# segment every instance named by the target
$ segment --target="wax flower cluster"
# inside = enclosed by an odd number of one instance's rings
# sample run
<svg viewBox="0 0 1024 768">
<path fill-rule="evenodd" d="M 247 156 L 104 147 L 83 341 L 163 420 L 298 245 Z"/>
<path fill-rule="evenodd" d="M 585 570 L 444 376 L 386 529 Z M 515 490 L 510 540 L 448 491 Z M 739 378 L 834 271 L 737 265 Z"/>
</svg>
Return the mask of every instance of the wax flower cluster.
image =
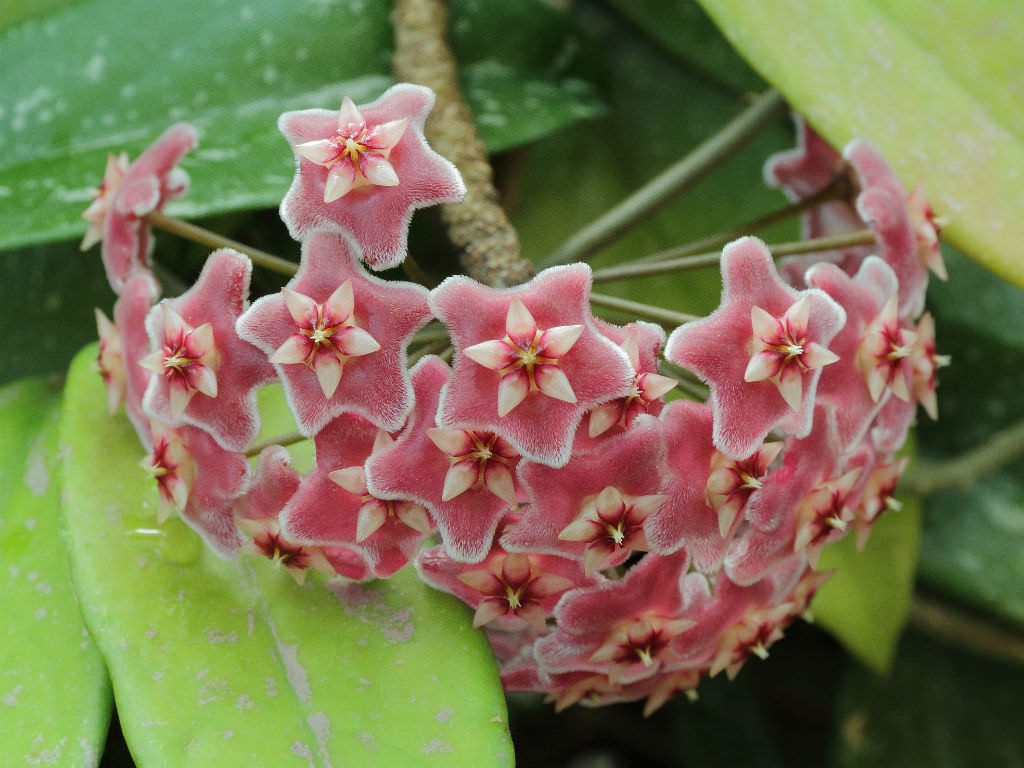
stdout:
<svg viewBox="0 0 1024 768">
<path fill-rule="evenodd" d="M 764 176 L 796 201 L 815 195 L 841 177 L 853 192 L 804 213 L 805 234 L 812 238 L 870 227 L 875 243 L 774 262 L 764 243 L 749 236 L 728 244 L 721 254 L 722 302 L 710 316 L 667 331 L 640 320 L 619 327 L 595 317 L 590 310 L 591 269 L 583 263 L 554 267 L 513 288 L 494 288 L 454 275 L 433 289 L 371 274 L 404 261 L 410 217 L 418 207 L 460 200 L 465 190 L 457 169 L 427 146 L 422 129 L 434 95 L 426 88 L 400 83 L 367 105 L 285 113 L 278 124 L 296 156 L 296 174 L 280 215 L 303 251 L 296 273 L 279 292 L 249 301 L 251 258 L 230 248 L 211 253 L 196 283 L 180 296 L 165 299 L 150 264 L 150 217 L 188 189 L 179 161 L 197 142 L 188 125 L 173 126 L 135 161 L 112 156 L 96 198 L 84 215 L 91 224 L 83 246 L 101 242 L 104 265 L 118 298 L 111 321 L 99 311 L 99 363 L 112 411 L 122 403 L 146 451 L 142 464 L 158 487 L 161 518 L 178 513 L 220 554 L 257 553 L 275 560 L 301 581 L 310 568 L 352 581 L 388 577 L 411 562 L 425 582 L 466 602 L 493 645 L 506 689 L 546 692 L 560 707 L 645 699 L 648 713 L 678 692 L 693 694 L 704 675 L 735 675 L 751 655 L 763 657 L 829 576 L 815 568 L 823 546 L 851 532 L 863 543 L 881 513 L 899 506 L 892 494 L 906 462 L 896 456 L 919 405 L 936 417 L 936 371 L 948 361 L 936 352 L 932 319 L 922 310 L 929 268 L 943 275 L 936 222 L 919 191 L 909 195 L 872 146 L 856 140 L 840 155 L 799 120 L 799 147 L 769 159 Z M 282 445 L 253 448 L 260 427 L 256 390 L 280 382 L 299 433 L 315 443 L 315 468 L 301 476 Z M 409 345 L 430 332 L 451 338 L 452 358 L 424 354 L 409 368 Z M 680 397 L 673 365 L 707 385 L 707 400 Z"/>
</svg>

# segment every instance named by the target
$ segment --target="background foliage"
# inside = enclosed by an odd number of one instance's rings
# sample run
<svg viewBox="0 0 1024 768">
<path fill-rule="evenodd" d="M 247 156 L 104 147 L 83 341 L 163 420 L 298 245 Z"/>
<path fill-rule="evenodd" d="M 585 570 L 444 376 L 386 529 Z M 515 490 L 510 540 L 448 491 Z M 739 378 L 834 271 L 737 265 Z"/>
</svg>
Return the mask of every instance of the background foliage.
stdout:
<svg viewBox="0 0 1024 768">
<path fill-rule="evenodd" d="M 880 143 L 909 186 L 923 177 L 967 257 L 947 247 L 950 281 L 930 290 L 940 346 L 955 362 L 941 373 L 940 422 L 919 425 L 918 461 L 954 457 L 1024 415 L 1018 384 L 1024 371 L 1024 300 L 1019 292 L 971 259 L 1020 280 L 1019 215 L 1024 188 L 1019 101 L 1023 63 L 1011 31 L 1024 29 L 1020 8 L 994 0 L 972 5 L 969 19 L 934 13 L 915 2 L 861 3 L 850 20 L 837 4 L 794 3 L 784 15 L 767 4 L 708 1 L 708 12 L 751 61 L 745 64 L 698 5 L 682 0 L 591 0 L 563 10 L 532 0 L 452 0 L 452 34 L 466 93 L 495 160 L 499 180 L 526 254 L 539 258 L 734 116 L 767 76 L 836 143 L 863 134 Z M 0 381 L 64 373 L 76 351 L 95 336 L 91 310 L 113 302 L 96 256 L 76 251 L 84 226 L 79 218 L 110 150 L 135 154 L 174 120 L 188 120 L 201 128 L 201 148 L 185 161 L 194 189 L 169 212 L 200 219 L 221 232 L 285 256 L 298 253 L 272 210 L 289 183 L 293 160 L 274 125 L 280 111 L 301 106 L 336 107 L 342 93 L 368 99 L 388 85 L 391 36 L 386 3 L 356 0 L 147 3 L 142 0 L 6 3 L 0 11 L 0 71 L 19 74 L 0 79 L 0 327 L 6 331 Z M 1023 765 L 1024 739 L 1013 720 L 1024 686 L 1020 663 L 991 657 L 1020 647 L 1024 624 L 1024 461 L 969 488 L 930 497 L 900 513 L 882 524 L 859 559 L 835 552 L 847 573 L 822 592 L 818 626 L 795 627 L 766 664 L 749 665 L 734 684 L 710 680 L 697 703 L 675 702 L 645 721 L 634 707 L 557 714 L 533 697 L 512 697 L 508 716 L 520 766 L 835 765 Z M 71 598 L 56 530 L 56 485 L 39 486 L 37 455 L 53 463 L 58 391 L 39 378 L 0 389 L 0 558 L 8 579 L 0 596 L 0 736 L 13 760 L 70 759 L 75 744 L 112 766 L 132 764 L 116 727 L 103 751 L 110 685 L 69 602 L 51 608 L 38 584 Z M 157 683 L 98 629 L 101 615 L 118 627 L 171 581 L 194 578 L 182 561 L 201 554 L 185 528 L 104 545 L 101 528 L 76 536 L 85 519 L 71 512 L 68 525 L 84 611 L 115 682 L 120 719 L 139 765 L 150 765 L 138 695 L 162 704 Z M 597 264 L 637 257 L 747 220 L 783 202 L 759 182 L 764 157 L 793 143 L 789 124 L 781 120 L 701 185 L 594 259 Z M 428 672 L 468 686 L 482 698 L 457 738 L 482 739 L 475 748 L 498 763 L 503 720 L 487 658 Z M 1001 640 L 984 656 L 913 627 L 900 638 L 915 581 L 920 598 L 966 614 L 972 638 L 995 628 Z M 613 286 L 620 294 L 685 311 L 707 311 L 718 302 L 719 276 L 712 272 Z M 343 663 L 311 662 L 331 702 L 281 716 L 307 719 L 318 711 L 366 713 L 366 698 L 345 702 L 344 688 L 360 687 Z M 138 563 L 142 546 L 154 581 L 112 583 L 113 593 L 88 587 L 89 559 L 102 564 L 124 545 L 126 562 Z M 192 280 L 205 253 L 160 235 L 157 253 L 168 289 Z M 438 274 L 450 264 L 433 215 L 425 211 L 414 221 L 412 250 Z M 208 635 L 179 616 L 154 617 L 142 612 L 132 631 Z M 244 595 L 289 593 L 292 586 L 248 563 Z M 20 675 L 40 669 L 63 694 L 32 699 Z M 951 162 L 965 157 L 965 146 L 987 145 L 998 166 L 969 163 L 951 179 Z M 222 733 L 234 716 L 195 706 L 179 708 Z M 61 627 L 47 630 L 46 655 L 32 636 L 41 609 Z M 90 395 L 79 361 L 80 387 L 69 396 L 65 414 Z M 215 754 L 226 766 L 249 759 L 223 743 Z M 469 647 L 481 648 L 464 617 L 441 621 L 459 625 Z M 86 442 L 106 428 L 94 423 L 69 440 Z M 794 236 L 792 224 L 765 234 L 770 241 Z M 204 664 L 209 644 L 193 647 L 190 663 Z M 301 634 L 322 620 L 291 616 Z M 135 450 L 123 435 L 109 438 L 119 450 Z M 207 610 L 231 612 L 231 603 L 211 600 Z M 328 659 L 341 653 L 328 643 L 315 652 Z M 258 290 L 275 290 L 275 279 L 259 276 Z M 359 664 L 394 665 L 388 654 Z M 437 652 L 426 639 L 420 665 Z M 57 658 L 77 660 L 69 670 L 51 663 Z"/>
</svg>

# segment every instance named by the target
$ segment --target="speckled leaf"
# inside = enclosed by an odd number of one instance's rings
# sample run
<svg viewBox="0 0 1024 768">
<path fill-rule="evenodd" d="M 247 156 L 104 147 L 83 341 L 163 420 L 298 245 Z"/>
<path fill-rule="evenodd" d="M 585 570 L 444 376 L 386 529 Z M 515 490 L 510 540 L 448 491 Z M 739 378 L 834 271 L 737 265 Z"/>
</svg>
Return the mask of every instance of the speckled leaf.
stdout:
<svg viewBox="0 0 1024 768">
<path fill-rule="evenodd" d="M 389 3 L 348 0 L 300 3 L 254 0 L 241 4 L 198 0 L 159 4 L 143 0 L 86 0 L 33 13 L 33 18 L 0 32 L 0 71 L 19 73 L 0 82 L 0 248 L 83 235 L 86 227 L 79 217 L 101 179 L 107 153 L 125 151 L 134 157 L 174 121 L 190 121 L 200 129 L 200 148 L 182 162 L 194 181 L 189 195 L 168 210 L 186 217 L 243 209 L 276 206 L 290 183 L 295 159 L 276 129 L 276 119 L 283 110 L 313 107 L 337 109 L 345 92 L 359 102 L 375 98 L 390 84 L 391 29 Z M 571 35 L 564 22 L 543 49 L 534 44 L 538 28 L 551 17 L 522 13 L 515 24 L 499 27 L 489 20 L 502 0 L 462 4 L 458 40 L 474 40 L 467 75 L 471 102 L 481 116 L 485 139 L 496 149 L 529 140 L 595 111 L 598 105 L 586 84 L 571 73 L 571 54 L 561 65 L 521 72 L 520 64 L 539 55 L 553 61 L 560 50 L 572 50 Z M 501 56 L 476 54 L 499 36 Z"/>
<path fill-rule="evenodd" d="M 841 768 L 961 768 L 965 766 L 990 766 L 994 768 L 1019 768 L 1024 765 L 1024 731 L 1021 726 L 1020 700 L 1024 697 L 1024 669 L 955 650 L 926 637 L 912 632 L 903 640 L 891 677 L 885 680 L 866 670 L 854 671 L 846 681 L 840 705 L 835 759 L 829 764 Z"/>
<path fill-rule="evenodd" d="M 0 738 L 4 766 L 74 765 L 88 768 L 99 764 L 111 708 L 109 684 L 102 659 L 87 632 L 75 598 L 60 529 L 59 459 L 57 455 L 60 394 L 52 382 L 33 378 L 0 387 L 0 534 L 0 706 Z"/>
<path fill-rule="evenodd" d="M 913 593 L 921 526 L 920 504 L 916 499 L 905 499 L 900 512 L 888 512 L 876 522 L 863 552 L 858 552 L 853 533 L 823 551 L 819 566 L 823 570 L 835 569 L 835 573 L 819 592 L 811 606 L 815 621 L 838 639 L 847 650 L 876 672 L 884 673 L 890 670 L 907 618 Z"/>
<path fill-rule="evenodd" d="M 68 382 L 62 425 L 70 547 L 84 613 L 110 668 L 120 719 L 129 746 L 139 766 L 306 765 L 348 767 L 408 765 L 507 766 L 513 763 L 502 694 L 492 656 L 482 635 L 472 629 L 468 610 L 449 597 L 426 588 L 408 571 L 383 584 L 329 588 L 313 578 L 299 588 L 286 572 L 261 559 L 221 560 L 201 544 L 196 534 L 175 519 L 159 526 L 155 521 L 156 490 L 137 466 L 141 450 L 127 422 L 104 413 L 102 384 L 90 369 L 91 349 L 75 360 Z"/>
<path fill-rule="evenodd" d="M 1024 259 L 1019 246 L 1024 236 L 1024 113 L 1020 108 L 1020 94 L 1024 88 L 1024 65 L 1019 32 L 1024 26 L 1024 4 L 999 0 L 936 4 L 924 0 L 843 2 L 728 0 L 702 0 L 702 4 L 748 61 L 770 81 L 831 141 L 840 146 L 856 136 L 874 141 L 909 186 L 923 181 L 937 211 L 951 221 L 944 234 L 973 258 L 1017 285 L 1024 286 Z"/>
</svg>

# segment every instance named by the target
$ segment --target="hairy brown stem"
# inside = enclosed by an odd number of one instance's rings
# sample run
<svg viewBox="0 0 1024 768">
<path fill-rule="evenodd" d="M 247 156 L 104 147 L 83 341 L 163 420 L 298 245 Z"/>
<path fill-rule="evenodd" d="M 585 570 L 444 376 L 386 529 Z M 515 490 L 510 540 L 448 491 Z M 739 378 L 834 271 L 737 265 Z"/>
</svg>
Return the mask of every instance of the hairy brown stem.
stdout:
<svg viewBox="0 0 1024 768">
<path fill-rule="evenodd" d="M 426 126 L 426 133 L 434 148 L 458 167 L 466 184 L 467 192 L 463 202 L 442 206 L 442 216 L 452 241 L 460 249 L 463 268 L 469 276 L 492 287 L 506 287 L 527 281 L 533 274 L 532 264 L 521 258 L 517 234 L 500 204 L 485 146 L 478 136 L 471 112 L 464 101 L 458 84 L 456 63 L 447 43 L 447 3 L 443 0 L 396 0 L 393 15 L 396 46 L 392 69 L 398 79 L 422 84 L 431 88 L 436 94 L 436 104 Z"/>
</svg>

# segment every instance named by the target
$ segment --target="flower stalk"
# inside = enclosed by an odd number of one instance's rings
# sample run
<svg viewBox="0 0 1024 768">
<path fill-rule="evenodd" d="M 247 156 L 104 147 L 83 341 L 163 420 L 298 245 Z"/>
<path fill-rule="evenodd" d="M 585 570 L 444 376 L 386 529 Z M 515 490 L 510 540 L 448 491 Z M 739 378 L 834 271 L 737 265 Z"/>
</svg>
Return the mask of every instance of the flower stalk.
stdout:
<svg viewBox="0 0 1024 768">
<path fill-rule="evenodd" d="M 584 227 L 542 261 L 544 267 L 587 259 L 646 219 L 679 194 L 695 184 L 721 164 L 735 155 L 738 150 L 759 134 L 762 129 L 780 116 L 784 108 L 784 101 L 777 92 L 769 90 L 757 96 L 751 105 L 714 135 L 617 205 Z"/>
</svg>

